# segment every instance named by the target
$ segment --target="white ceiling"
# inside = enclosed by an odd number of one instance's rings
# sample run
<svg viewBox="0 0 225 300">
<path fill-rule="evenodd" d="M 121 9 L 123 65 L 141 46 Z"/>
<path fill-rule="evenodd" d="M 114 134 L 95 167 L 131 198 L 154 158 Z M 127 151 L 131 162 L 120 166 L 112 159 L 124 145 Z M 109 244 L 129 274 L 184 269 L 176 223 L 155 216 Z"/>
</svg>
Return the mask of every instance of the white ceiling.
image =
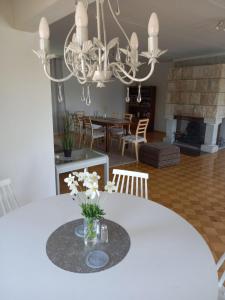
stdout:
<svg viewBox="0 0 225 300">
<path fill-rule="evenodd" d="M 129 35 L 135 30 L 139 36 L 140 46 L 142 50 L 147 49 L 147 26 L 150 14 L 153 11 L 157 12 L 160 22 L 160 31 L 159 40 L 161 49 L 168 49 L 167 59 L 175 59 L 203 55 L 225 53 L 225 32 L 217 32 L 215 26 L 219 20 L 225 18 L 225 0 L 120 0 L 120 7 L 121 11 L 120 20 Z M 52 25 L 51 32 L 51 39 L 55 48 L 63 44 L 66 34 L 74 21 L 74 15 L 72 14 L 58 21 Z M 108 12 L 106 12 L 108 38 L 112 38 L 119 35 L 121 41 L 124 41 L 122 35 L 118 34 L 119 30 L 113 21 Z M 95 26 L 95 4 L 89 5 L 89 27 L 90 37 L 96 35 Z M 116 7 L 116 0 L 112 0 L 114 7 Z M 105 5 L 108 11 L 107 0 L 105 0 Z M 71 6 L 71 13 L 73 9 Z"/>
</svg>

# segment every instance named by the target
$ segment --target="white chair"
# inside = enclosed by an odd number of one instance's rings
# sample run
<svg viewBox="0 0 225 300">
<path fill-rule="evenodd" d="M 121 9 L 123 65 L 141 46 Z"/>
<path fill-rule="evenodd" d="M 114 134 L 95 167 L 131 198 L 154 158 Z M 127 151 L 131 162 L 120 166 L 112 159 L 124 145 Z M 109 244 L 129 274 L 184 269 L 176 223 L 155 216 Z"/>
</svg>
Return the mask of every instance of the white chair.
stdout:
<svg viewBox="0 0 225 300">
<path fill-rule="evenodd" d="M 1 181 L 0 182 L 0 215 L 5 215 L 11 211 L 20 207 L 19 203 L 17 201 L 12 188 L 11 180 L 10 179 L 6 179 Z"/>
<path fill-rule="evenodd" d="M 138 153 L 138 147 L 139 143 L 143 143 L 141 142 L 147 143 L 147 139 L 146 134 L 149 122 L 149 119 L 141 119 L 143 120 L 139 120 L 136 131 L 136 133 L 135 135 L 131 135 L 125 136 L 121 138 L 123 142 L 122 149 L 122 156 L 124 156 L 125 145 L 130 143 L 135 146 L 136 159 L 137 161 L 139 160 Z"/>
<path fill-rule="evenodd" d="M 219 287 L 218 300 L 225 300 L 225 285 L 224 287 L 225 279 L 225 270 L 219 279 L 218 285 Z M 217 270 L 218 272 L 220 268 L 224 265 L 225 261 L 225 252 L 222 257 L 220 259 L 217 264 Z"/>
<path fill-rule="evenodd" d="M 114 174 L 113 181 L 116 186 L 116 191 L 120 193 L 124 193 L 139 196 L 143 198 L 148 199 L 148 184 L 149 174 L 145 173 L 130 171 L 115 169 L 113 169 L 113 176 Z"/>
<path fill-rule="evenodd" d="M 90 138 L 91 142 L 90 148 L 92 149 L 94 140 L 102 139 L 105 138 L 105 132 L 99 129 L 96 129 L 93 125 L 91 121 L 90 117 L 84 117 L 83 121 L 84 121 L 85 134 L 84 143 L 85 145 L 88 138 Z"/>
</svg>

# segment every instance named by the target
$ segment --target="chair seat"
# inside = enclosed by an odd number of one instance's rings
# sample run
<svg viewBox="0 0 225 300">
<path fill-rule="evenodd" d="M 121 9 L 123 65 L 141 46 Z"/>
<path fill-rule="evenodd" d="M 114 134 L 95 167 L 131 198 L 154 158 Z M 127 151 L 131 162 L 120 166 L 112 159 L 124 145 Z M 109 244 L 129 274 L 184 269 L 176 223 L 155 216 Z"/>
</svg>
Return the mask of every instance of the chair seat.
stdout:
<svg viewBox="0 0 225 300">
<path fill-rule="evenodd" d="M 104 128 L 100 125 L 92 124 L 92 128 L 95 130 L 98 130 Z"/>
<path fill-rule="evenodd" d="M 142 142 L 146 142 L 146 139 L 144 137 L 133 135 L 128 135 L 121 138 L 127 142 L 136 143 L 136 142 L 138 143 Z"/>
<path fill-rule="evenodd" d="M 93 139 L 102 138 L 106 137 L 105 136 L 105 134 L 100 132 L 96 133 L 93 134 Z"/>
<path fill-rule="evenodd" d="M 119 136 L 124 135 L 124 130 L 122 128 L 118 128 L 114 127 L 115 128 L 111 128 L 111 135 L 114 136 Z"/>
</svg>

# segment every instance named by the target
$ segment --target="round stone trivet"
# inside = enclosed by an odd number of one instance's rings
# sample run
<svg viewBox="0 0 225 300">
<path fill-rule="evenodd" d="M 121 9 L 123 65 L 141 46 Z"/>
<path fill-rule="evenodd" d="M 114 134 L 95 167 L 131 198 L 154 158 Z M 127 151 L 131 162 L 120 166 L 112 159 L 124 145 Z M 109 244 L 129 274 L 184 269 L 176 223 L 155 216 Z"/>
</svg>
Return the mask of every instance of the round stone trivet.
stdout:
<svg viewBox="0 0 225 300">
<path fill-rule="evenodd" d="M 104 220 L 102 223 L 106 224 L 108 228 L 109 242 L 107 243 L 102 243 L 100 242 L 96 245 L 92 247 L 88 247 L 84 245 L 84 240 L 74 234 L 74 229 L 83 223 L 83 219 L 79 219 L 65 224 L 58 228 L 56 231 L 52 233 L 47 242 L 46 247 L 46 252 L 49 258 L 54 264 L 60 268 L 71 272 L 78 273 L 92 273 L 101 271 L 112 267 L 122 261 L 128 252 L 130 247 L 130 238 L 128 234 L 125 229 L 118 224 L 108 220 Z M 97 269 L 89 267 L 86 263 L 86 259 L 91 252 L 96 250 L 104 251 L 109 257 L 109 261 L 106 266 Z"/>
</svg>

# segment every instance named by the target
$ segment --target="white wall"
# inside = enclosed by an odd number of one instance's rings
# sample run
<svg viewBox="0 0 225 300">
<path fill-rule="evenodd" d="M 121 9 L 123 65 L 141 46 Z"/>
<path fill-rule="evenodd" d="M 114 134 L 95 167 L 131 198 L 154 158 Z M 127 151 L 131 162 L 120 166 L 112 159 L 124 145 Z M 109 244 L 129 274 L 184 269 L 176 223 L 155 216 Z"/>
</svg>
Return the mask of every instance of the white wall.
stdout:
<svg viewBox="0 0 225 300">
<path fill-rule="evenodd" d="M 0 95 L 0 180 L 9 177 L 12 179 L 15 192 L 17 197 L 22 203 L 26 203 L 30 201 L 47 197 L 55 193 L 54 164 L 52 122 L 51 95 L 50 90 L 50 84 L 43 74 L 40 63 L 32 52 L 32 48 L 36 48 L 38 45 L 36 38 L 36 34 L 29 34 L 11 29 L 7 23 L 9 19 L 10 13 L 9 1 L 5 0 L 0 2 L 0 38 L 1 42 L 0 53 L 0 68 L 1 72 Z"/>
</svg>

